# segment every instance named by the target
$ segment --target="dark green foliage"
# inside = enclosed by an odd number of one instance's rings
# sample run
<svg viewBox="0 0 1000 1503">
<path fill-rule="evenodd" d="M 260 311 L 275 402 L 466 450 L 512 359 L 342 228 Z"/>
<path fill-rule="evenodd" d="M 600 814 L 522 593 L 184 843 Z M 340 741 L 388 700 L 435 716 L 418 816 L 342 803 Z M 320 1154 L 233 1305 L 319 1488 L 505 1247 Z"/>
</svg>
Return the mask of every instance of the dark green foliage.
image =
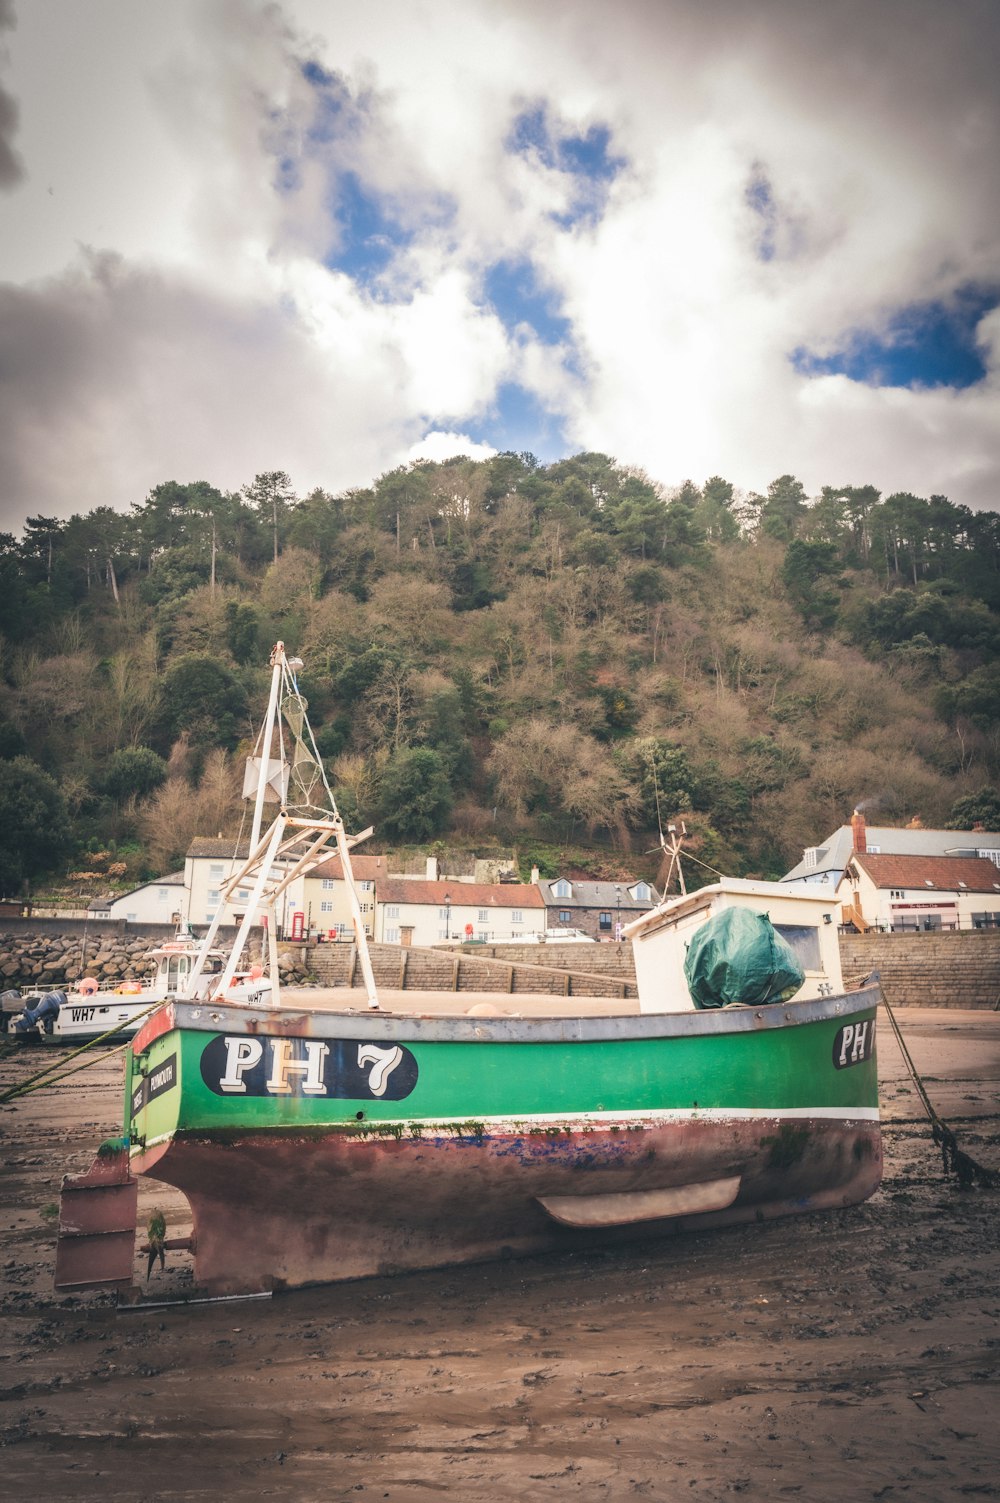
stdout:
<svg viewBox="0 0 1000 1503">
<path fill-rule="evenodd" d="M 25 883 L 43 874 L 57 870 L 72 845 L 65 801 L 56 781 L 28 757 L 20 756 L 0 764 L 0 895 L 18 897 Z"/>
<path fill-rule="evenodd" d="M 260 654 L 259 643 L 259 622 L 257 612 L 253 606 L 245 603 L 229 600 L 226 604 L 225 612 L 227 645 L 234 660 L 241 665 L 249 664 Z"/>
<path fill-rule="evenodd" d="M 801 521 L 805 517 L 807 497 L 801 482 L 791 475 L 784 475 L 769 484 L 767 495 L 760 503 L 760 524 L 763 534 L 781 541 L 789 541 L 794 537 Z"/>
<path fill-rule="evenodd" d="M 895 590 L 868 605 L 856 630 L 856 637 L 862 645 L 874 644 L 887 649 L 920 636 L 932 644 L 993 654 L 1000 652 L 1000 619 L 981 602 L 949 599 L 941 590 L 925 587 L 917 590 L 905 588 Z"/>
<path fill-rule="evenodd" d="M 1000 662 L 993 662 L 975 670 L 959 684 L 944 686 L 938 690 L 935 703 L 942 718 L 953 721 L 958 717 L 965 717 L 981 730 L 988 732 L 1000 725 Z"/>
<path fill-rule="evenodd" d="M 437 752 L 452 788 L 456 789 L 469 786 L 472 768 L 472 754 L 469 740 L 465 732 L 465 718 L 461 695 L 457 687 L 432 695 L 423 705 L 419 720 L 418 732 L 424 744 Z"/>
<path fill-rule="evenodd" d="M 168 745 L 183 731 L 188 732 L 195 747 L 218 746 L 233 749 L 240 737 L 249 730 L 246 695 L 240 683 L 229 669 L 212 657 L 196 654 L 185 654 L 173 661 L 165 674 L 161 685 L 158 723 L 161 736 Z"/>
<path fill-rule="evenodd" d="M 120 803 L 129 798 L 143 798 L 163 783 L 167 775 L 167 766 L 163 759 L 149 747 L 140 746 L 118 750 L 113 754 L 105 770 L 98 780 L 98 789 Z"/>
<path fill-rule="evenodd" d="M 698 783 L 685 749 L 658 738 L 644 738 L 624 745 L 614 753 L 617 761 L 639 792 L 639 804 L 632 822 L 636 828 L 655 830 L 678 814 L 695 807 L 693 795 Z"/>
<path fill-rule="evenodd" d="M 639 707 L 633 695 L 622 686 L 601 688 L 599 696 L 604 706 L 604 722 L 597 733 L 602 740 L 613 740 L 633 733 L 639 717 Z"/>
<path fill-rule="evenodd" d="M 795 539 L 789 543 L 781 570 L 782 578 L 796 609 L 809 629 L 817 631 L 830 631 L 836 622 L 839 598 L 835 590 L 830 588 L 828 581 L 840 577 L 836 545 L 826 542 Z"/>
<path fill-rule="evenodd" d="M 342 667 L 333 675 L 334 691 L 337 702 L 346 707 L 355 703 L 376 683 L 386 666 L 397 661 L 397 655 L 386 648 L 379 646 L 372 646 L 346 657 Z"/>
<path fill-rule="evenodd" d="M 337 758 L 349 743 L 351 729 L 351 721 L 348 715 L 342 714 L 335 717 L 333 721 L 315 730 L 316 745 L 320 755 L 326 761 L 331 761 Z"/>
<path fill-rule="evenodd" d="M 970 830 L 981 824 L 984 831 L 1000 832 L 1000 788 L 985 785 L 978 792 L 959 799 L 953 805 L 945 828 L 952 829 Z"/>
<path fill-rule="evenodd" d="M 380 833 L 390 839 L 419 842 L 434 838 L 445 829 L 452 807 L 452 795 L 443 759 L 438 752 L 427 748 L 403 749 L 393 754 L 386 766 L 381 786 L 379 824 Z"/>
</svg>

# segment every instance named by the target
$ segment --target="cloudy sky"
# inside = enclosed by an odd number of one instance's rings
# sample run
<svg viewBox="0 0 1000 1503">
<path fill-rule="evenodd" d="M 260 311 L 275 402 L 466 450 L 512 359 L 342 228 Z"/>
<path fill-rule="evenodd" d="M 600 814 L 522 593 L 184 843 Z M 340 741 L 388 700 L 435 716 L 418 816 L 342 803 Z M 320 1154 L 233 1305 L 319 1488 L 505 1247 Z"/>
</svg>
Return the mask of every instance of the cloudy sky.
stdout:
<svg viewBox="0 0 1000 1503">
<path fill-rule="evenodd" d="M 104 503 L 123 510 L 168 478 L 236 489 L 262 470 L 287 469 L 298 492 L 360 485 L 420 454 L 530 450 L 544 462 L 585 449 L 600 449 L 668 486 L 717 473 L 748 489 L 791 471 L 807 485 L 871 483 L 1000 510 L 1000 8 L 990 0 L 401 0 L 0 0 L 0 526 L 17 532 L 26 515 L 66 516 Z"/>
</svg>

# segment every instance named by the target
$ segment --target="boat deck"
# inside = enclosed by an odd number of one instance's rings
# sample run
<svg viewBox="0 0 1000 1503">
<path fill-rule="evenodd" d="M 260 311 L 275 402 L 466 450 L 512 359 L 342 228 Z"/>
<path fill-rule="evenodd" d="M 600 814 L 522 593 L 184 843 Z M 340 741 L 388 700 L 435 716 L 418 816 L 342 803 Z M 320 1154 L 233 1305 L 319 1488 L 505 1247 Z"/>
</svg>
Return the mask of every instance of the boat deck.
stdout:
<svg viewBox="0 0 1000 1503">
<path fill-rule="evenodd" d="M 379 1012 L 383 1014 L 436 1017 L 462 1015 L 516 1017 L 619 1016 L 639 1015 L 638 998 L 590 997 L 527 993 L 503 993 L 484 991 L 423 990 L 378 988 Z M 358 988 L 306 988 L 282 987 L 280 1007 L 281 1011 L 368 1012 L 365 990 Z"/>
</svg>

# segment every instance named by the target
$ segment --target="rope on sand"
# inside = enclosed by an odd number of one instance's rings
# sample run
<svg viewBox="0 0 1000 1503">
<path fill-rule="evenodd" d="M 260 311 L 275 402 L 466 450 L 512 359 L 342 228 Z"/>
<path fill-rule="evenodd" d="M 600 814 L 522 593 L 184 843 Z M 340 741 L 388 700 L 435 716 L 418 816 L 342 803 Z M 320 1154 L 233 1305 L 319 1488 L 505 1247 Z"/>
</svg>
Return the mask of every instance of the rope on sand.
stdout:
<svg viewBox="0 0 1000 1503">
<path fill-rule="evenodd" d="M 912 1059 L 879 976 L 875 973 L 872 978 L 878 982 L 881 998 L 908 1072 L 931 1124 L 933 1140 L 941 1149 L 944 1174 L 955 1174 L 962 1190 L 969 1189 L 975 1184 L 983 1188 L 1000 1188 L 1000 1174 L 988 1169 L 959 1148 L 956 1134 L 939 1116 L 932 1103 Z"/>
</svg>

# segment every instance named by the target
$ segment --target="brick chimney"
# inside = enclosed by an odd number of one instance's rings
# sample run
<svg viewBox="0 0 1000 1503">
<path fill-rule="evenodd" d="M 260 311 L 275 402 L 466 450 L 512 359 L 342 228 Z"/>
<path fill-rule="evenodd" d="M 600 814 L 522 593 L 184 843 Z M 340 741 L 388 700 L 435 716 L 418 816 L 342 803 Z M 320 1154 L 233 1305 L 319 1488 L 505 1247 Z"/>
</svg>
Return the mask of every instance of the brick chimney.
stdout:
<svg viewBox="0 0 1000 1503">
<path fill-rule="evenodd" d="M 853 834 L 853 851 L 857 854 L 865 854 L 867 850 L 867 836 L 865 818 L 860 808 L 855 808 L 851 820 L 851 826 Z"/>
</svg>

